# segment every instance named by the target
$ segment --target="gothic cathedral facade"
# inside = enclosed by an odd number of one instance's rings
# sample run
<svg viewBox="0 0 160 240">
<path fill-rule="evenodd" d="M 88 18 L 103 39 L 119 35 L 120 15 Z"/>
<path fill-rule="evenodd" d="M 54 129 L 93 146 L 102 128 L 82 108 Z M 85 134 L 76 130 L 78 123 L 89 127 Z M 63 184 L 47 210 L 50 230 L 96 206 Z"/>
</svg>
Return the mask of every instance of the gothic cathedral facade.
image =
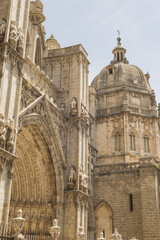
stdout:
<svg viewBox="0 0 160 240">
<path fill-rule="evenodd" d="M 125 56 L 126 51 L 121 45 L 121 38 L 117 39 L 117 46 L 113 51 L 113 59 L 95 78 L 88 87 L 88 70 L 89 62 L 87 58 L 87 53 L 81 44 L 69 47 L 63 48 L 53 36 L 46 40 L 45 36 L 43 6 L 40 0 L 0 0 L 0 224 L 8 227 L 8 232 L 12 234 L 12 221 L 18 209 L 22 209 L 25 222 L 23 231 L 24 235 L 49 235 L 49 229 L 56 218 L 61 229 L 60 239 L 71 240 L 79 239 L 79 234 L 83 233 L 83 240 L 96 240 L 103 231 L 103 237 L 109 240 L 115 228 L 120 232 L 124 240 L 128 240 L 134 237 L 140 240 L 160 240 L 159 186 L 160 180 L 160 111 L 157 107 L 154 91 L 150 88 L 149 73 L 145 74 L 136 66 L 130 64 Z"/>
</svg>

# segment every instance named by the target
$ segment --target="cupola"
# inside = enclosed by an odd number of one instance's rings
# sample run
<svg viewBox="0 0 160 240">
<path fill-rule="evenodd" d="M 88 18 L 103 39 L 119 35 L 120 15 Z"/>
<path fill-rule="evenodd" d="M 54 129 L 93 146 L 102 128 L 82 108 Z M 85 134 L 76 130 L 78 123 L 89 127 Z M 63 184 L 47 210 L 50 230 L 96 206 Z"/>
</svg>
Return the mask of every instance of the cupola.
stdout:
<svg viewBox="0 0 160 240">
<path fill-rule="evenodd" d="M 111 63 L 123 62 L 124 63 L 128 64 L 128 62 L 125 56 L 126 52 L 126 49 L 121 46 L 121 39 L 119 36 L 117 39 L 117 47 L 113 49 L 112 53 L 114 54 L 114 58 L 112 62 Z"/>
<path fill-rule="evenodd" d="M 46 44 L 49 50 L 57 49 L 61 48 L 60 44 L 58 42 L 54 37 L 52 33 L 50 38 L 46 40 Z"/>
</svg>

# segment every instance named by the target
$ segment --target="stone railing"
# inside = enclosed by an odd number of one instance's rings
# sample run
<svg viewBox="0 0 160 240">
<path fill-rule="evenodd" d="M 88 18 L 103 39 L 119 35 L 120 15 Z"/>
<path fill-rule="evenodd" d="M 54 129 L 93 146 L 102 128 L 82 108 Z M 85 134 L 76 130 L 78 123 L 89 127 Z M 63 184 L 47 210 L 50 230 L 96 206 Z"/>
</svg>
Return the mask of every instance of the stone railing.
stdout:
<svg viewBox="0 0 160 240">
<path fill-rule="evenodd" d="M 80 44 L 78 45 L 77 45 L 65 48 L 50 50 L 49 49 L 48 57 L 51 57 L 60 56 L 73 54 L 81 52 L 83 53 L 86 58 L 88 55 L 87 53 L 81 44 Z"/>
</svg>

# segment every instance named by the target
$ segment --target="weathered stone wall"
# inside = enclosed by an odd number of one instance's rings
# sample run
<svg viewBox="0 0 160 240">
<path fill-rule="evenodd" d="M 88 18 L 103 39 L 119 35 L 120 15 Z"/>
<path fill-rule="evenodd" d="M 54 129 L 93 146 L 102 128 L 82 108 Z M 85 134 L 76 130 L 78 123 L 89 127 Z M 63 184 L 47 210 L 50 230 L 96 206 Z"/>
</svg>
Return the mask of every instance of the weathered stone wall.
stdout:
<svg viewBox="0 0 160 240">
<path fill-rule="evenodd" d="M 132 239 L 132 237 L 136 237 L 138 239 L 142 240 L 142 224 L 141 201 L 140 178 L 139 174 L 140 174 L 138 169 L 125 171 L 121 167 L 121 165 L 115 165 L 117 166 L 112 165 L 110 170 L 107 169 L 107 167 L 102 165 L 103 166 L 95 166 L 94 173 L 94 205 L 95 209 L 101 202 L 106 202 L 110 207 L 112 211 L 113 221 L 113 231 L 116 227 L 121 234 L 124 240 Z M 130 211 L 130 205 L 129 194 L 133 194 L 133 211 Z"/>
</svg>

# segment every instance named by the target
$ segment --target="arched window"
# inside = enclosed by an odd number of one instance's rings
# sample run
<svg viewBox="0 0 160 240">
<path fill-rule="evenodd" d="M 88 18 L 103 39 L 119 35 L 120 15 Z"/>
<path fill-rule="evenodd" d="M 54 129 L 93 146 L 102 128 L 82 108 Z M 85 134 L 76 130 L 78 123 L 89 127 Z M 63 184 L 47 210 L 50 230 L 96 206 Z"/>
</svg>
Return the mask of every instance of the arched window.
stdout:
<svg viewBox="0 0 160 240">
<path fill-rule="evenodd" d="M 149 153 L 150 152 L 149 145 L 149 139 L 147 135 L 146 135 L 143 137 L 144 141 L 144 152 Z"/>
<path fill-rule="evenodd" d="M 38 37 L 36 44 L 35 60 L 35 64 L 41 68 L 41 43 L 39 38 Z"/>
<path fill-rule="evenodd" d="M 96 239 L 100 237 L 100 233 L 103 232 L 103 237 L 107 238 L 105 239 L 110 239 L 110 237 L 112 233 L 112 212 L 110 208 L 107 204 L 103 202 L 104 203 L 99 204 L 95 211 L 96 227 Z"/>
<path fill-rule="evenodd" d="M 115 151 L 121 151 L 121 136 L 119 132 L 117 132 L 115 136 Z"/>
<path fill-rule="evenodd" d="M 132 132 L 130 135 L 130 149 L 134 151 L 136 150 L 135 143 L 135 136 Z"/>
</svg>

